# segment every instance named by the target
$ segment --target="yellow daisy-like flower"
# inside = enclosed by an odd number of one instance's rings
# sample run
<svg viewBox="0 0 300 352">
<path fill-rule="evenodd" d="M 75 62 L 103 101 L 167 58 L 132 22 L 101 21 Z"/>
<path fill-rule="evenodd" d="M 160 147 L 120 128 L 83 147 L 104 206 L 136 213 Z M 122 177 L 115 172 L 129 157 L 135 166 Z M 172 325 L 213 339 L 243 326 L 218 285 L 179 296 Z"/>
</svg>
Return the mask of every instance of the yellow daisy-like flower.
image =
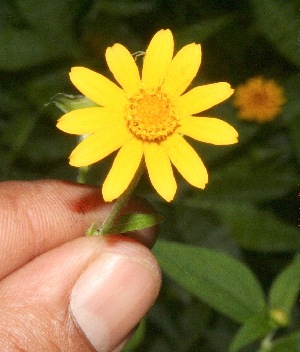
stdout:
<svg viewBox="0 0 300 352">
<path fill-rule="evenodd" d="M 262 77 L 256 77 L 248 80 L 245 84 L 238 86 L 235 92 L 234 104 L 239 110 L 239 116 L 243 119 L 256 121 L 260 123 L 273 120 L 282 110 L 282 106 L 285 102 L 283 90 L 274 80 L 267 80 Z"/>
<path fill-rule="evenodd" d="M 165 200 L 170 201 L 174 198 L 177 186 L 173 172 L 172 164 L 188 182 L 196 187 L 204 189 L 208 179 L 207 171 L 199 156 L 183 137 L 185 135 L 203 142 L 221 145 L 236 144 L 238 135 L 235 129 L 224 121 L 214 118 L 192 116 L 217 104 L 231 96 L 233 91 L 228 83 L 223 82 L 196 87 L 183 94 L 197 73 L 201 59 L 201 46 L 194 43 L 185 46 L 173 57 L 174 42 L 171 30 L 162 30 L 155 34 L 146 50 L 141 77 L 134 59 L 128 50 L 118 43 L 107 49 L 106 58 L 108 66 L 121 88 L 100 74 L 83 67 L 73 67 L 70 73 L 70 79 L 80 92 L 100 106 L 71 111 L 60 118 L 57 125 L 59 129 L 72 134 L 90 134 L 73 151 L 70 156 L 70 164 L 77 167 L 87 166 L 100 160 L 119 149 L 112 166 L 103 185 L 102 190 L 104 200 L 111 201 L 117 198 L 126 190 L 133 178 L 143 158 L 152 184 L 156 190 Z"/>
</svg>

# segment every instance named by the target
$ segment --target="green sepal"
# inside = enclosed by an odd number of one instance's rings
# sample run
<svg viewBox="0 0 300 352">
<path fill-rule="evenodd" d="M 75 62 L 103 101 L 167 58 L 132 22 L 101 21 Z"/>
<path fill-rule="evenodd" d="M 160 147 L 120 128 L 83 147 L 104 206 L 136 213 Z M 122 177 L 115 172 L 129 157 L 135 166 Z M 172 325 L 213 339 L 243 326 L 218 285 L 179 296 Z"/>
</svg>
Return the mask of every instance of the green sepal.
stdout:
<svg viewBox="0 0 300 352">
<path fill-rule="evenodd" d="M 61 110 L 65 113 L 78 109 L 81 109 L 90 107 L 99 106 L 98 105 L 86 97 L 81 95 L 69 95 L 61 93 L 58 93 L 51 99 L 54 104 Z"/>
</svg>

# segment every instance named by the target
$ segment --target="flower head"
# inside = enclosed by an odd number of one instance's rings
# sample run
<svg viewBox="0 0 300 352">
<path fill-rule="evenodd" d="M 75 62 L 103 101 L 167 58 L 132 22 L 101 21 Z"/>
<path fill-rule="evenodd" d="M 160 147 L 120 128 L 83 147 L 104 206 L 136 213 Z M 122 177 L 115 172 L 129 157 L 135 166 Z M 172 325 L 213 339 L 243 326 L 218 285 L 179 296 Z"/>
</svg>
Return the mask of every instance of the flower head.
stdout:
<svg viewBox="0 0 300 352">
<path fill-rule="evenodd" d="M 239 110 L 239 115 L 242 119 L 263 122 L 272 120 L 282 111 L 282 106 L 285 102 L 283 90 L 274 80 L 267 80 L 261 77 L 256 77 L 250 79 L 244 84 L 237 87 L 235 94 L 234 105 L 241 110 Z"/>
<path fill-rule="evenodd" d="M 238 135 L 233 127 L 221 120 L 214 118 L 192 116 L 217 104 L 231 96 L 233 92 L 228 83 L 223 82 L 196 87 L 183 94 L 197 73 L 201 60 L 201 46 L 194 43 L 185 46 L 173 57 L 173 37 L 170 30 L 162 30 L 154 35 L 146 51 L 141 76 L 131 53 L 122 44 L 116 44 L 106 50 L 106 59 L 109 68 L 120 87 L 100 74 L 83 67 L 73 67 L 70 73 L 70 79 L 80 92 L 100 106 L 71 111 L 60 118 L 57 124 L 58 128 L 68 133 L 79 134 L 90 134 L 73 151 L 70 156 L 70 164 L 77 167 L 87 166 L 100 160 L 115 151 L 119 150 L 102 188 L 103 197 L 107 202 L 117 198 L 126 190 L 134 176 L 143 158 L 152 184 L 158 193 L 168 201 L 173 199 L 177 187 L 172 168 L 172 164 L 188 182 L 196 187 L 204 189 L 208 179 L 206 168 L 194 149 L 188 144 L 183 135 L 204 142 L 219 145 L 236 144 Z"/>
</svg>

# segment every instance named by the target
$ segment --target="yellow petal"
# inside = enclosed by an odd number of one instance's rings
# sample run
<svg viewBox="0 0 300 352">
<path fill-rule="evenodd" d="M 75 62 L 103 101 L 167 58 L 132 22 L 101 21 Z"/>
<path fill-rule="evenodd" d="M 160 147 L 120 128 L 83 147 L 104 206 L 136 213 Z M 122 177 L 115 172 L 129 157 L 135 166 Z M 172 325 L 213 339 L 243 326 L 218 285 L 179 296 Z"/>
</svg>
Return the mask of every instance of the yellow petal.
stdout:
<svg viewBox="0 0 300 352">
<path fill-rule="evenodd" d="M 101 107 L 93 107 L 87 108 L 74 110 L 64 115 L 59 119 L 57 123 L 57 127 L 61 130 L 67 133 L 80 135 L 83 134 L 90 134 L 100 130 L 104 130 L 110 129 L 114 126 L 118 124 L 122 124 L 123 117 L 119 111 L 115 111 L 107 108 Z"/>
<path fill-rule="evenodd" d="M 116 126 L 112 127 L 110 131 L 105 131 L 105 133 L 102 131 L 89 136 L 80 143 L 73 151 L 70 156 L 70 165 L 78 167 L 85 166 L 92 164 L 102 159 L 116 150 L 133 138 L 128 129 L 123 126 Z"/>
<path fill-rule="evenodd" d="M 151 183 L 158 193 L 167 201 L 171 201 L 174 197 L 177 188 L 176 181 L 174 177 L 172 167 L 168 156 L 163 146 L 157 143 L 144 143 L 144 147 L 145 159 L 146 165 Z"/>
<path fill-rule="evenodd" d="M 196 75 L 199 69 L 201 61 L 201 46 L 194 43 L 184 46 L 175 56 L 172 61 L 167 73 L 166 78 L 161 89 L 170 96 L 178 96 L 182 94 L 187 88 L 190 84 Z"/>
<path fill-rule="evenodd" d="M 128 50 L 122 45 L 117 43 L 111 47 L 107 48 L 106 53 L 106 59 L 110 70 L 113 74 L 118 83 L 119 83 L 127 94 L 130 95 L 134 94 L 140 87 L 141 83 L 138 68 L 132 56 Z"/>
<path fill-rule="evenodd" d="M 177 132 L 183 134 L 200 141 L 217 145 L 227 145 L 237 143 L 238 139 L 238 134 L 236 130 L 230 125 L 226 122 L 216 118 L 200 117 L 187 117 L 180 120 L 181 125 L 177 128 Z"/>
<path fill-rule="evenodd" d="M 232 95 L 234 91 L 227 82 L 222 82 L 201 86 L 196 87 L 180 97 L 178 98 L 177 106 L 182 116 L 187 116 L 192 115 L 208 109 L 215 105 L 220 103 L 228 98 Z"/>
<path fill-rule="evenodd" d="M 160 86 L 165 78 L 166 74 L 172 59 L 174 47 L 173 37 L 170 30 L 161 30 L 155 34 L 150 43 L 146 51 L 144 59 L 142 74 L 142 82 L 144 87 L 149 89 L 154 88 Z"/>
<path fill-rule="evenodd" d="M 184 139 L 180 134 L 174 134 L 166 139 L 163 143 L 166 149 L 168 155 L 171 161 L 184 178 L 191 184 L 196 187 L 204 189 L 206 184 L 208 181 L 208 176 L 207 171 L 203 163 L 198 155 L 195 151 Z"/>
<path fill-rule="evenodd" d="M 121 148 L 114 160 L 113 165 L 103 185 L 102 191 L 103 197 L 105 201 L 112 201 L 117 198 L 127 189 L 135 174 L 140 164 L 143 154 L 143 146 L 141 141 L 133 138 L 128 142 L 124 145 Z"/>
<path fill-rule="evenodd" d="M 123 90 L 104 76 L 89 69 L 82 67 L 72 67 L 70 74 L 70 78 L 72 82 L 79 91 L 94 102 L 102 106 L 109 107 L 117 107 L 124 103 L 125 99 L 125 94 Z"/>
</svg>

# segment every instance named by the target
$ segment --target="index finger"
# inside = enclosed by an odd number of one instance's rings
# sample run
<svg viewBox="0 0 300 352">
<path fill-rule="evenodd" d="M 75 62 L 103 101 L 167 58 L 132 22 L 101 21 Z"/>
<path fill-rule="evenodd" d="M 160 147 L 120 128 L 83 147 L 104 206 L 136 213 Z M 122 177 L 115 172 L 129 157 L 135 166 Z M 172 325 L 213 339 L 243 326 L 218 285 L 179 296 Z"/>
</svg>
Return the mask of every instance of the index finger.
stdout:
<svg viewBox="0 0 300 352">
<path fill-rule="evenodd" d="M 102 223 L 110 210 L 111 205 L 102 200 L 99 189 L 63 181 L 48 180 L 28 182 L 24 181 L 10 181 L 0 183 L 0 241 L 1 245 L 0 258 L 0 279 L 4 277 L 41 254 L 68 241 L 84 235 L 88 227 L 93 223 Z"/>
</svg>

